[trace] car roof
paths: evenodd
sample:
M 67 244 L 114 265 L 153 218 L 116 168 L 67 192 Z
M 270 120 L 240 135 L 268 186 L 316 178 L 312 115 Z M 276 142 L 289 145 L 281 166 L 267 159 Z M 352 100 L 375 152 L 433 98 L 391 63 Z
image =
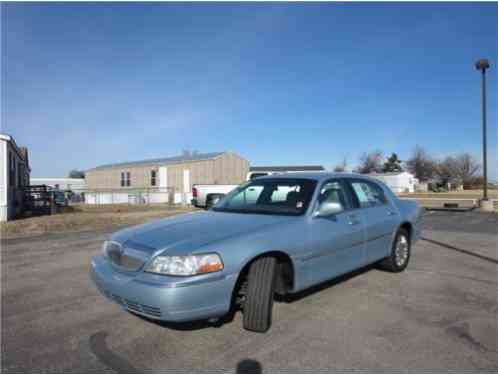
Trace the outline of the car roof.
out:
M 351 178 L 360 178 L 368 180 L 378 181 L 366 175 L 361 174 L 357 173 L 333 172 L 291 172 L 287 173 L 281 173 L 258 177 L 257 180 L 264 179 L 296 178 L 309 179 L 320 181 L 326 180 L 332 178 L 342 178 L 346 177 Z

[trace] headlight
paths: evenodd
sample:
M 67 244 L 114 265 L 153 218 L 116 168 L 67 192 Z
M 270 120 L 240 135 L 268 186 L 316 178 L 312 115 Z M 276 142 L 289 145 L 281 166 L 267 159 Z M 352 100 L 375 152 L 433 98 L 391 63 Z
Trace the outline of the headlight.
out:
M 205 254 L 182 256 L 158 256 L 152 260 L 145 270 L 147 272 L 169 275 L 176 276 L 188 276 L 213 272 L 218 271 L 223 269 L 223 264 L 221 259 L 218 254 L 212 253 Z

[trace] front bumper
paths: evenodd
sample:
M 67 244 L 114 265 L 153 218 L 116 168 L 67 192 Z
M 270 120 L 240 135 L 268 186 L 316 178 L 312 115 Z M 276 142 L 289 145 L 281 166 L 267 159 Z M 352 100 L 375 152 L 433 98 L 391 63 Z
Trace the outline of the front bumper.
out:
M 141 271 L 131 273 L 118 271 L 102 256 L 97 256 L 92 259 L 91 266 L 91 277 L 100 292 L 110 300 L 117 303 L 125 309 L 154 319 L 175 322 L 191 321 L 195 320 L 220 317 L 227 313 L 230 307 L 232 292 L 237 279 L 236 275 L 224 275 L 220 273 L 216 273 L 187 278 L 179 277 L 172 277 L 145 273 Z

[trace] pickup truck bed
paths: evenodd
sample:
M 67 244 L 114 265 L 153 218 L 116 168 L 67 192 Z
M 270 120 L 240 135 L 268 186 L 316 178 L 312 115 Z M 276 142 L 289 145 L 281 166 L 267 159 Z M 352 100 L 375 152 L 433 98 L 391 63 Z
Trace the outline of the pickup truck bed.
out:
M 216 201 L 224 196 L 237 187 L 239 185 L 202 185 L 194 185 L 192 189 L 193 197 L 191 204 L 199 208 L 210 208 Z

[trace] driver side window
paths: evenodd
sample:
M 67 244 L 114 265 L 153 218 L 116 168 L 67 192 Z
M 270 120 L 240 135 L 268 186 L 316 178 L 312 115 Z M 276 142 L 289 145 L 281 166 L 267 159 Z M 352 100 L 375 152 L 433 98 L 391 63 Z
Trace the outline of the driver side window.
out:
M 262 191 L 263 191 L 263 186 L 254 185 L 242 191 L 235 195 L 230 203 L 230 206 L 235 206 L 251 204 L 256 204 Z

